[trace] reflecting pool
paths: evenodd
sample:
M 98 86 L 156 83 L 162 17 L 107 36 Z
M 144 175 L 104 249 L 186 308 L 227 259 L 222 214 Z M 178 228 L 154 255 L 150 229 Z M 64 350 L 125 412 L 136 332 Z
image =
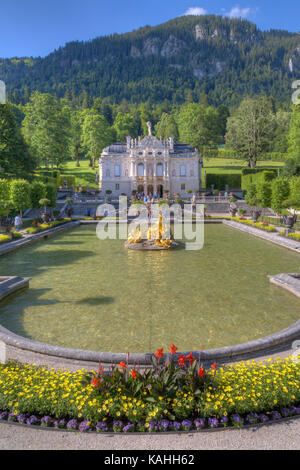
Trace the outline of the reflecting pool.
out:
M 0 275 L 18 275 L 32 278 L 29 289 L 14 296 L 0 304 L 0 323 L 11 331 L 32 339 L 56 345 L 75 348 L 116 352 L 153 352 L 159 347 L 167 348 L 172 342 L 182 351 L 231 345 L 259 338 L 276 332 L 299 320 L 300 300 L 270 283 L 267 275 L 285 272 L 299 272 L 300 256 L 290 251 L 223 225 L 205 225 L 205 247 L 199 251 L 174 250 L 168 251 L 146 252 L 125 250 L 123 240 L 110 240 L 100 241 L 96 236 L 96 226 L 82 226 L 45 241 L 40 241 L 0 259 Z

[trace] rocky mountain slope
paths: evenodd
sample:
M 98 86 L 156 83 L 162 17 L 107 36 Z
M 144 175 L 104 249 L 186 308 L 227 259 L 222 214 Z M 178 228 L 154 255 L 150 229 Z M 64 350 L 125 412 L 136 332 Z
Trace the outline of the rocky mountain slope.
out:
M 84 93 L 92 97 L 109 97 L 112 102 L 119 102 L 124 98 L 132 102 L 142 102 L 149 99 L 156 103 L 166 99 L 176 103 L 182 103 L 188 95 L 197 100 L 202 93 L 207 93 L 211 104 L 221 104 L 236 105 L 246 93 L 251 95 L 263 92 L 271 94 L 278 100 L 286 103 L 290 101 L 292 80 L 300 79 L 300 35 L 279 30 L 261 31 L 254 24 L 244 20 L 224 18 L 219 16 L 208 15 L 199 17 L 193 16 L 181 17 L 155 27 L 147 26 L 131 33 L 102 37 L 86 42 L 72 42 L 67 44 L 44 58 L 26 58 L 0 59 L 0 78 L 6 82 L 10 97 L 13 101 L 25 102 L 33 90 L 52 93 L 62 96 L 77 96 Z

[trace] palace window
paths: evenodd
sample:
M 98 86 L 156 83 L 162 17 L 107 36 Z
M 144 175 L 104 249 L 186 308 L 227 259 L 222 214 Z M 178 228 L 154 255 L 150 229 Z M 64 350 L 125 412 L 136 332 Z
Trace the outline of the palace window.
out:
M 106 177 L 110 177 L 110 171 L 108 168 L 106 171 Z
M 118 190 L 120 189 L 120 185 L 118 184 L 115 185 L 115 190 L 119 191 Z
M 121 175 L 121 169 L 120 165 L 115 165 L 115 177 L 120 177 Z
M 138 166 L 138 177 L 144 177 L 144 164 L 140 163 Z
M 186 177 L 186 166 L 182 165 L 180 168 L 180 176 L 182 177 Z
M 163 175 L 163 165 L 164 164 L 161 163 L 157 164 L 157 175 L 158 177 L 162 177 Z
M 185 190 L 185 184 L 181 184 L 181 190 Z

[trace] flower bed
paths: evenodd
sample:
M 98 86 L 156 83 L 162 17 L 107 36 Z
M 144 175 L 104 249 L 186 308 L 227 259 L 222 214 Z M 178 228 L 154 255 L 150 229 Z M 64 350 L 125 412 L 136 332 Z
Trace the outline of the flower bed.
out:
M 236 217 L 232 217 L 231 220 L 247 225 L 252 226 L 255 228 L 269 232 L 276 232 L 276 228 L 274 226 L 267 224 L 269 223 L 258 222 L 254 222 L 248 219 L 243 219 Z
M 0 237 L 0 243 L 4 243 L 9 242 L 15 239 L 18 239 L 23 237 L 23 234 L 20 232 L 12 232 L 12 239 L 10 235 L 4 234 L 6 235 L 1 234 Z
M 72 220 L 71 218 L 65 218 L 61 220 L 56 220 L 49 223 L 50 224 L 42 223 L 44 224 L 38 223 L 35 226 L 27 228 L 25 231 L 29 234 L 34 234 L 42 231 L 47 230 L 66 223 L 69 222 L 73 221 Z
M 0 366 L 0 419 L 22 423 L 76 430 L 84 432 L 93 430 L 99 432 L 165 431 L 194 430 L 259 423 L 300 414 L 300 388 L 299 384 L 300 364 L 291 359 L 279 360 L 273 363 L 268 361 L 259 363 L 249 362 L 217 369 L 215 364 L 208 370 L 204 370 L 200 363 L 194 360 L 192 355 L 177 355 L 175 346 L 172 353 L 173 360 L 166 363 L 160 362 L 164 351 L 157 350 L 153 368 L 142 371 L 137 368 L 129 370 L 128 365 L 123 362 L 113 367 L 109 375 L 104 374 L 100 364 L 98 372 L 90 373 L 83 370 L 75 372 L 58 371 L 12 362 Z
M 287 236 L 285 231 L 281 231 L 280 234 L 282 236 L 286 238 L 288 238 L 298 241 L 300 241 L 300 233 L 289 233 Z

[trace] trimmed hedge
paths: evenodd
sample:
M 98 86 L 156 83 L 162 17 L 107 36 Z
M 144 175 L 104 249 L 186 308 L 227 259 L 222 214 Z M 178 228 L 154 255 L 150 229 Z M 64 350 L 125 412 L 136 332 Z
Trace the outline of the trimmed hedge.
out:
M 279 152 L 271 152 L 263 155 L 262 157 L 258 158 L 258 161 L 267 161 L 282 162 L 286 161 L 287 157 L 287 155 Z M 213 154 L 213 158 L 232 159 L 234 159 L 239 160 L 239 159 L 235 150 L 228 149 L 224 148 L 219 148 L 218 151 Z
M 73 184 L 75 188 L 76 181 L 76 177 L 72 175 L 59 175 L 57 178 L 58 184 L 59 182 L 58 187 L 62 186 L 64 189 L 64 182 L 68 183 L 67 184 L 67 188 L 69 189 L 72 189 L 72 186 Z
M 227 184 L 229 189 L 240 189 L 242 180 L 241 174 L 227 173 L 229 174 L 207 174 L 206 179 L 206 188 L 209 189 L 213 184 L 215 189 L 220 190 L 225 190 Z
M 263 169 L 243 169 L 242 172 L 242 183 L 241 185 L 243 190 L 247 190 L 248 186 L 253 183 L 255 184 L 257 183 L 270 182 L 276 178 L 277 176 L 277 171 L 274 169 L 265 169 L 261 168 Z

